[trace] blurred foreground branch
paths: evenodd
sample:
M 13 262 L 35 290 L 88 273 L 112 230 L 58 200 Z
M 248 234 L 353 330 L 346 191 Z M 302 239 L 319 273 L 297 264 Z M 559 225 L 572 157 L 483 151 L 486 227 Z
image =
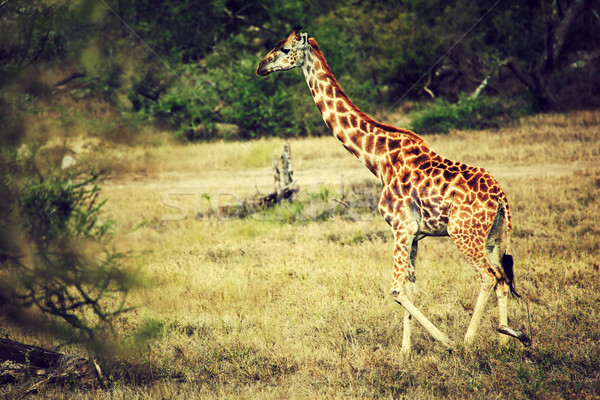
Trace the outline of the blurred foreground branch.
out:
M 127 293 L 134 284 L 133 276 L 121 265 L 125 254 L 112 250 L 109 245 L 113 220 L 102 221 L 100 212 L 105 202 L 99 199 L 98 173 L 81 163 L 61 170 L 52 152 L 37 145 L 25 145 L 12 152 L 5 151 L 0 177 L 6 189 L 3 196 L 0 223 L 0 307 L 3 321 L 30 330 L 37 330 L 58 338 L 67 343 L 84 343 L 94 351 L 101 351 L 112 331 L 112 323 L 117 316 L 129 310 L 125 303 Z

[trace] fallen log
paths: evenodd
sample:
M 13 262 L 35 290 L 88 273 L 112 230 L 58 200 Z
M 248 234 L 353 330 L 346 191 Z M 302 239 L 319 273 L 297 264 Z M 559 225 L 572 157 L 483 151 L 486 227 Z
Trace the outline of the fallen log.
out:
M 28 365 L 35 368 L 43 368 L 43 369 L 55 367 L 59 365 L 61 359 L 70 357 L 65 354 L 35 346 L 25 344 L 8 339 L 0 339 L 0 361 L 10 361 L 21 364 Z
M 88 359 L 81 357 L 73 356 L 35 346 L 22 343 L 8 339 L 0 339 L 0 364 L 10 362 L 22 365 L 26 369 L 52 370 L 48 373 L 49 377 L 39 382 L 35 386 L 50 381 L 72 376 L 76 376 L 80 379 L 85 378 L 98 381 L 102 387 L 106 386 L 100 367 L 93 359 Z M 14 379 L 4 379 L 7 383 L 11 383 Z M 9 374 L 12 378 L 17 379 L 13 374 Z

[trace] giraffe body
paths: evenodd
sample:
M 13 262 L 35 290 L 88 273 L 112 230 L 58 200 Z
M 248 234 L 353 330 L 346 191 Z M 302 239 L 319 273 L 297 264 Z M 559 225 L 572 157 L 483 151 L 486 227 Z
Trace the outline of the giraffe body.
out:
M 507 326 L 507 296 L 509 291 L 516 295 L 513 284 L 512 258 L 509 254 L 509 238 L 512 227 L 508 202 L 501 187 L 488 171 L 444 158 L 433 151 L 421 137 L 410 131 L 379 123 L 360 111 L 348 98 L 332 74 L 316 41 L 296 28 L 287 38 L 279 42 L 258 66 L 257 74 L 264 76 L 276 71 L 283 71 L 298 67 L 302 69 L 311 94 L 326 124 L 347 150 L 358 158 L 382 183 L 382 192 L 379 204 L 379 211 L 394 233 L 394 265 L 391 289 L 395 300 L 405 308 L 402 348 L 404 352 L 410 351 L 411 316 L 415 317 L 434 337 L 450 348 L 453 344 L 447 336 L 436 328 L 412 303 L 412 295 L 415 278 L 415 264 L 419 240 L 428 236 L 450 236 L 473 266 L 481 281 L 482 286 L 465 339 L 467 346 L 473 342 L 486 303 L 494 287 L 499 303 L 499 331 L 529 344 L 529 338 L 520 331 Z

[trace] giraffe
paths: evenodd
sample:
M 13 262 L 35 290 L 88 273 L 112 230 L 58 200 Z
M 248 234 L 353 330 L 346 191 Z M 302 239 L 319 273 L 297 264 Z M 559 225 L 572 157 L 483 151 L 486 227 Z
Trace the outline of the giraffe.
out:
M 436 339 L 451 351 L 455 344 L 448 336 L 437 328 L 412 302 L 415 280 L 415 265 L 419 240 L 429 236 L 449 236 L 472 265 L 481 282 L 481 287 L 464 340 L 465 349 L 472 346 L 489 297 L 494 290 L 498 304 L 498 329 L 501 344 L 506 344 L 510 335 L 528 346 L 532 341 L 522 331 L 508 327 L 507 306 L 508 292 L 519 298 L 514 286 L 513 259 L 509 252 L 509 238 L 512 227 L 510 211 L 506 195 L 491 174 L 484 169 L 447 159 L 434 152 L 422 138 L 413 132 L 377 122 L 358 109 L 350 100 L 334 77 L 318 44 L 297 26 L 288 37 L 278 42 L 259 64 L 255 74 L 261 76 L 298 67 L 302 69 L 311 94 L 327 126 L 346 149 L 360 160 L 382 182 L 382 191 L 378 207 L 382 216 L 392 229 L 394 238 L 394 261 L 391 291 L 393 299 L 404 307 L 402 353 L 409 354 L 411 347 L 411 322 L 413 317 Z

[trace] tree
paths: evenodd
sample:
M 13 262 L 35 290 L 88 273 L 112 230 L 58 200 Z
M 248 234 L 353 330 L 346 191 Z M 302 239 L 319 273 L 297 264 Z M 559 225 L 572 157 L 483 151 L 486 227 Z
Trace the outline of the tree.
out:
M 562 5 L 560 1 L 555 1 L 545 14 L 546 35 L 545 40 L 545 46 L 535 62 L 528 68 L 522 66 L 521 61 L 512 57 L 508 59 L 506 64 L 515 75 L 529 90 L 538 101 L 543 110 L 557 110 L 562 108 L 560 101 L 557 97 L 552 86 L 551 80 L 556 71 L 578 60 L 571 57 L 565 57 L 566 50 L 583 50 L 575 45 L 568 43 L 577 21 L 587 7 L 591 4 L 591 0 L 573 0 L 570 4 Z

